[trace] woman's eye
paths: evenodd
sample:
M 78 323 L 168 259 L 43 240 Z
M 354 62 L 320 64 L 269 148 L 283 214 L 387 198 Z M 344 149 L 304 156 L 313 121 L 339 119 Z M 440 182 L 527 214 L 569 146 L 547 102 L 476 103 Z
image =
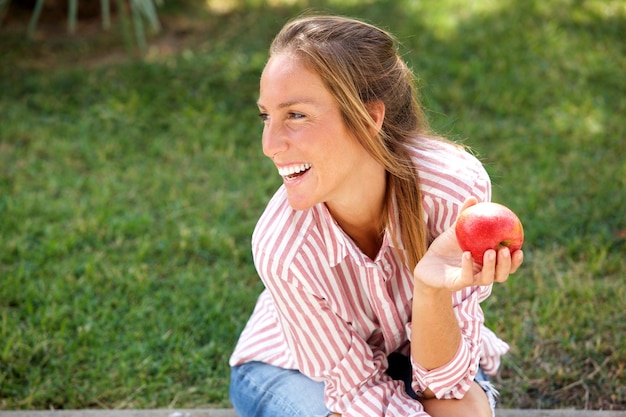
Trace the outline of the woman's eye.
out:
M 297 120 L 302 119 L 306 117 L 304 114 L 295 112 L 289 112 L 286 117 L 290 120 Z M 269 114 L 267 113 L 262 112 L 258 114 L 258 116 L 262 122 L 267 122 L 270 118 Z

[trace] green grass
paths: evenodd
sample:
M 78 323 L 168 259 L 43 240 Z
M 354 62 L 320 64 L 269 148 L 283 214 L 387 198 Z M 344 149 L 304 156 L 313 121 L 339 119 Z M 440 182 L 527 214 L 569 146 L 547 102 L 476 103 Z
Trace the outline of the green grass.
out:
M 9 32 L 0 53 L 0 405 L 0 409 L 172 407 L 227 406 L 228 357 L 262 287 L 252 265 L 248 241 L 256 220 L 280 180 L 262 154 L 255 106 L 257 83 L 271 38 L 286 19 L 298 13 L 303 7 L 261 7 L 251 2 L 222 16 L 194 12 L 204 20 L 187 20 L 195 33 L 192 43 L 177 54 L 152 53 L 151 59 L 94 66 L 87 61 L 103 51 L 78 38 L 32 43 Z M 497 379 L 503 407 L 626 409 L 626 327 L 624 323 L 626 252 L 626 83 L 624 79 L 626 11 L 622 1 L 483 1 L 468 7 L 464 1 L 413 2 L 380 0 L 360 5 L 336 1 L 307 3 L 319 9 L 365 18 L 394 32 L 401 39 L 403 52 L 420 79 L 422 92 L 434 129 L 471 146 L 485 163 L 494 183 L 494 198 L 518 212 L 526 228 L 526 265 L 484 303 L 487 323 L 513 346 Z M 49 68 L 36 61 L 42 57 L 55 65 Z

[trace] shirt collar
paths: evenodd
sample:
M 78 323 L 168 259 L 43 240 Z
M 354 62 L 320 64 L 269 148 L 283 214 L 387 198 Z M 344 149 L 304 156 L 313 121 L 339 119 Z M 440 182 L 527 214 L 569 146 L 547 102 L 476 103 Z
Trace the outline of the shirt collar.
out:
M 361 264 L 365 264 L 368 259 L 345 232 L 341 228 L 333 218 L 325 204 L 321 203 L 314 207 L 314 211 L 321 229 L 320 231 L 325 245 L 329 266 L 334 267 L 340 263 L 348 256 L 352 257 L 356 261 Z M 393 196 L 390 209 L 390 223 L 386 229 L 381 247 L 377 259 L 381 257 L 391 246 L 401 252 L 405 250 L 397 226 L 399 222 L 397 204 L 395 196 Z M 395 233 L 395 239 L 391 239 L 391 233 Z

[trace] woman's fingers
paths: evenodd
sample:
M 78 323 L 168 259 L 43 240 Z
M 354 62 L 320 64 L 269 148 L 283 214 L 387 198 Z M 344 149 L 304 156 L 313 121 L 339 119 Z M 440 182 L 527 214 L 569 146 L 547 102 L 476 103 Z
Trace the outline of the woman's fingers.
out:
M 512 265 L 511 259 L 511 255 L 510 251 L 508 247 L 503 247 L 497 251 L 497 260 L 495 273 L 494 280 L 496 282 L 505 282 L 510 274 Z
M 477 285 L 475 282 L 477 278 L 474 272 L 474 265 L 472 257 L 470 252 L 465 252 L 462 254 L 461 273 L 461 277 L 460 289 L 468 286 Z
M 512 261 L 511 274 L 515 273 L 519 268 L 522 265 L 524 257 L 524 254 L 522 250 L 516 250 L 512 255 Z
M 483 260 L 483 265 L 479 275 L 479 285 L 489 285 L 495 282 L 501 283 L 506 281 L 510 275 L 516 272 L 523 262 L 523 253 L 521 250 L 515 251 L 512 255 L 508 247 L 503 247 L 496 252 L 495 250 L 489 250 L 485 252 Z

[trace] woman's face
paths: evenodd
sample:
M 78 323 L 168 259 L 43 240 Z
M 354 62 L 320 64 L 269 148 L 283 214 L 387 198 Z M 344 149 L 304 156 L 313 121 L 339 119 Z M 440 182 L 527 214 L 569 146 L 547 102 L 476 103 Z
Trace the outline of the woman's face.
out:
M 278 54 L 269 59 L 261 77 L 258 106 L 264 123 L 262 141 L 264 154 L 272 159 L 283 179 L 290 205 L 297 210 L 307 209 L 318 203 L 325 202 L 328 206 L 347 207 L 368 183 L 368 176 L 372 174 L 372 158 L 347 128 L 342 118 L 338 104 L 325 86 L 319 75 L 307 69 L 296 56 L 289 54 Z

